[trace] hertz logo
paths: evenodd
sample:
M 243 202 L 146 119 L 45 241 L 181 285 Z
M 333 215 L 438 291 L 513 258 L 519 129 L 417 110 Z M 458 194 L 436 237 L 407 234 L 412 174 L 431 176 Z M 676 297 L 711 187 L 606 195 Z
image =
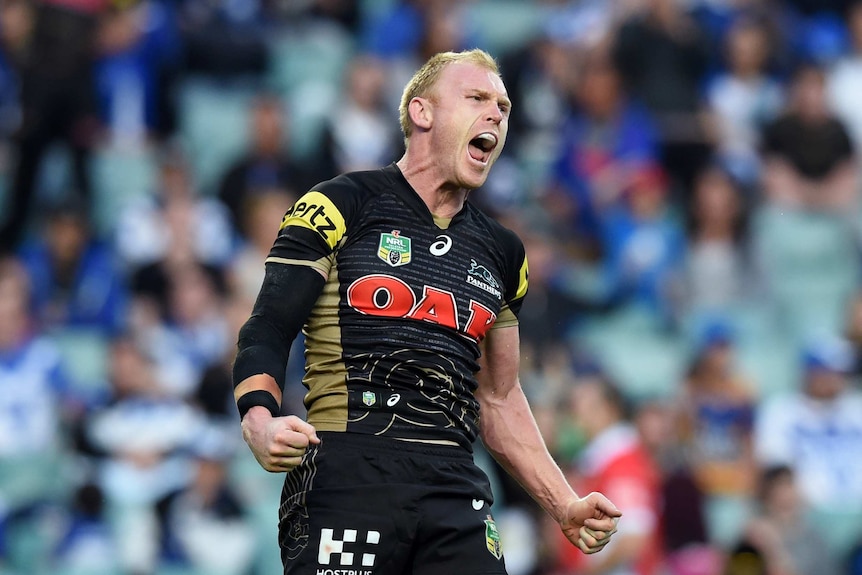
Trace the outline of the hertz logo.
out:
M 346 226 L 343 216 L 331 200 L 323 194 L 317 191 L 311 191 L 301 197 L 285 215 L 281 224 L 280 229 L 290 226 L 306 228 L 317 232 L 332 250 L 346 233 Z

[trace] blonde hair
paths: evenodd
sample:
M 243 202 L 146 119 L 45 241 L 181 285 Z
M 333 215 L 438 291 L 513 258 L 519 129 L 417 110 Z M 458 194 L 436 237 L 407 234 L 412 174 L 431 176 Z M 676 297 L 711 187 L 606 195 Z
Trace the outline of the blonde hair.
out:
M 499 68 L 497 63 L 491 55 L 479 48 L 460 52 L 442 52 L 431 57 L 414 75 L 404 88 L 399 107 L 399 116 L 400 126 L 403 133 L 406 147 L 413 129 L 408 110 L 409 104 L 414 97 L 427 97 L 432 90 L 444 68 L 450 64 L 457 63 L 465 63 L 474 64 L 486 68 L 499 76 Z

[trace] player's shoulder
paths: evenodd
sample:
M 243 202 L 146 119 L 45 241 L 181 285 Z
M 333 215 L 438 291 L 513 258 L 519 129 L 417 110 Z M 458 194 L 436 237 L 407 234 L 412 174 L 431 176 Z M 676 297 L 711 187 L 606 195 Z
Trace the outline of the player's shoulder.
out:
M 378 169 L 348 172 L 341 174 L 330 179 L 319 183 L 311 188 L 311 191 L 318 192 L 333 198 L 349 197 L 354 200 L 361 200 L 371 196 L 378 190 L 389 183 L 390 176 L 384 167 Z
M 470 210 L 473 219 L 479 227 L 483 229 L 487 235 L 493 238 L 504 251 L 524 252 L 523 242 L 516 232 L 505 226 L 498 221 L 487 214 L 474 204 L 468 202 L 467 205 Z

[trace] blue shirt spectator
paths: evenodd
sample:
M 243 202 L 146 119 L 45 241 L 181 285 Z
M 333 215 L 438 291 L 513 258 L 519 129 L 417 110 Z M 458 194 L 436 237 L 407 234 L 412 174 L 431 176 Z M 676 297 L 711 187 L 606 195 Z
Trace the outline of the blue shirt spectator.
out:
M 657 167 L 643 170 L 626 194 L 627 204 L 611 211 L 603 222 L 604 266 L 607 284 L 613 299 L 642 305 L 653 312 L 662 320 L 672 320 L 675 286 L 679 279 L 679 268 L 685 248 L 684 233 L 666 209 L 667 179 Z
M 30 277 L 31 285 L 31 305 L 37 319 L 45 329 L 81 328 L 108 335 L 117 333 L 124 328 L 127 298 L 127 291 L 113 255 L 106 245 L 90 236 L 84 214 L 77 206 L 57 206 L 49 215 L 42 236 L 22 248 L 20 258 Z
M 557 160 L 552 174 L 553 185 L 564 194 L 573 205 L 573 222 L 575 236 L 591 240 L 597 239 L 600 233 L 599 223 L 602 213 L 619 203 L 620 198 L 641 166 L 654 162 L 658 158 L 657 134 L 647 110 L 626 97 L 622 90 L 619 74 L 606 56 L 595 55 L 590 57 L 583 70 L 577 93 L 579 108 L 571 114 L 564 126 Z

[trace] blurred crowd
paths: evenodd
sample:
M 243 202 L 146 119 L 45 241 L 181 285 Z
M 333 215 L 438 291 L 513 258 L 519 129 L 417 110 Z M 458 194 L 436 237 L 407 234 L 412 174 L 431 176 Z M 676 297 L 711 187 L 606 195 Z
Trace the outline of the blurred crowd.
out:
M 477 445 L 477 457 L 496 485 L 495 511 L 512 575 L 857 575 L 862 573 L 862 237 L 862 1 L 833 0 L 1 0 L 0 24 L 0 574 L 251 575 L 280 572 L 275 527 L 281 477 L 261 471 L 242 445 L 230 378 L 237 329 L 248 315 L 263 276 L 263 263 L 285 211 L 302 192 L 343 171 L 380 167 L 401 156 L 396 106 L 404 83 L 428 55 L 480 46 L 498 58 L 513 104 L 508 143 L 488 182 L 471 199 L 523 237 L 530 264 L 530 292 L 521 314 L 522 382 L 550 448 L 579 492 L 602 490 L 625 512 L 616 543 L 589 559 L 564 544 L 557 530 Z M 303 414 L 300 341 L 292 353 L 284 411 Z

